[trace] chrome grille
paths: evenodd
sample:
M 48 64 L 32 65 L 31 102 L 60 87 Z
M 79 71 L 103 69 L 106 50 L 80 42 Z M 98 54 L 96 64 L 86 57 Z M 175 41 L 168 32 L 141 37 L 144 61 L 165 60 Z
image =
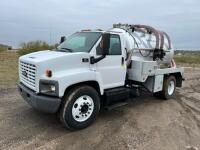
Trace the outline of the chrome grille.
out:
M 29 87 L 33 89 L 37 88 L 36 87 L 36 83 L 35 79 L 36 75 L 36 66 L 32 64 L 26 62 L 20 61 L 20 72 L 21 82 L 28 86 Z

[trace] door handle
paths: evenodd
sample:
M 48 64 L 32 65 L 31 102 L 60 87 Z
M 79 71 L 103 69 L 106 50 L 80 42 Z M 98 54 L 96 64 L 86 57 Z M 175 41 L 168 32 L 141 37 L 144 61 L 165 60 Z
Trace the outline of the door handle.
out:
M 121 60 L 121 65 L 124 65 L 124 57 L 122 57 Z

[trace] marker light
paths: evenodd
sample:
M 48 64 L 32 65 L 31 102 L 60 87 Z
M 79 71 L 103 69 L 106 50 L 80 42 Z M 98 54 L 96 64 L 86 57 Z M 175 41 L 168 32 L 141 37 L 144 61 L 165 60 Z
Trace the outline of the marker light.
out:
M 50 70 L 46 70 L 45 73 L 47 77 L 52 77 L 52 71 Z

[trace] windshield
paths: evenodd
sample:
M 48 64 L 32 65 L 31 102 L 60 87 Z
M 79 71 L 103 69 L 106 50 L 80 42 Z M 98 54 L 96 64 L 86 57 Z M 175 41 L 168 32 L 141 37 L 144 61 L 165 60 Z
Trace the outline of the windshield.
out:
M 102 33 L 98 32 L 80 32 L 76 33 L 70 36 L 62 43 L 57 47 L 57 50 L 59 50 L 71 52 L 89 52 L 100 37 Z

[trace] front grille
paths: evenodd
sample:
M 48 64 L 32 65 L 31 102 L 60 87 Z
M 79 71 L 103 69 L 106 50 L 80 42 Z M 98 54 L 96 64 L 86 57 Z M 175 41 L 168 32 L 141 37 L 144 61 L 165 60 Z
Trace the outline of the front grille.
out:
M 36 87 L 36 83 L 35 79 L 36 75 L 36 66 L 33 64 L 28 63 L 26 62 L 20 61 L 20 76 L 21 82 L 28 86 L 30 88 L 35 89 Z

